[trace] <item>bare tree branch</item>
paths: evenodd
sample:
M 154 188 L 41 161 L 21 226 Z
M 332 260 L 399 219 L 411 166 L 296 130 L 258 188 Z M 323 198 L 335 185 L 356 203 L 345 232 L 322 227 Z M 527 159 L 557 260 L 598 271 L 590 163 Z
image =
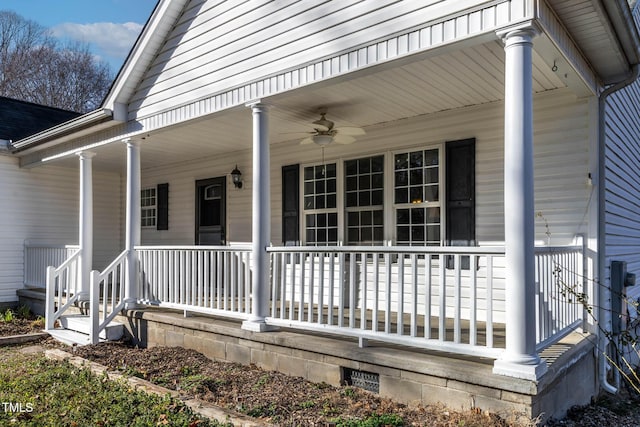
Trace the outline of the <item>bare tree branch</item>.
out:
M 79 43 L 63 46 L 51 35 L 49 30 L 33 21 L 27 20 L 12 12 L 0 10 L 0 96 L 8 97 L 78 112 L 89 112 L 99 107 L 111 84 L 112 74 L 107 63 L 96 59 L 88 49 L 88 45 Z

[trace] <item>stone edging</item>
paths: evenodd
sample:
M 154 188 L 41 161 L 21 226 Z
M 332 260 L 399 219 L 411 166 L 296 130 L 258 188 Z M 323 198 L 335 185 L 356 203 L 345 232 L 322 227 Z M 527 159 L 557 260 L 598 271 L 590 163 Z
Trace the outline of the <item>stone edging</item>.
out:
M 35 341 L 41 338 L 48 336 L 48 334 L 44 332 L 36 333 L 16 335 L 3 337 L 0 337 L 0 346 L 19 344 Z
M 71 354 L 59 349 L 50 349 L 45 351 L 45 356 L 50 359 L 57 360 L 66 360 L 75 366 L 88 368 L 94 373 L 98 375 L 106 374 L 110 380 L 116 380 L 121 379 L 127 382 L 132 388 L 154 394 L 164 396 L 168 394 L 175 398 L 180 400 L 194 411 L 206 417 L 222 422 L 230 422 L 235 426 L 248 427 L 269 426 L 263 422 L 259 422 L 254 419 L 210 404 L 196 399 L 181 399 L 178 392 L 154 384 L 146 380 L 135 377 L 129 377 L 113 371 L 109 371 L 106 366 L 85 359 Z

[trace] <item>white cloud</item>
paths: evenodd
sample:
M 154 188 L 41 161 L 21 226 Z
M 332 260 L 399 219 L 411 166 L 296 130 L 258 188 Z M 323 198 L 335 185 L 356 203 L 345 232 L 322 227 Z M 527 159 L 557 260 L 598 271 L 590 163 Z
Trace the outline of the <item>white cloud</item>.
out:
M 120 24 L 105 22 L 100 23 L 83 24 L 71 23 L 64 23 L 56 26 L 51 29 L 54 36 L 61 39 L 65 39 L 87 43 L 94 47 L 100 55 L 115 58 L 122 60 L 126 57 L 143 27 L 141 24 L 130 22 Z

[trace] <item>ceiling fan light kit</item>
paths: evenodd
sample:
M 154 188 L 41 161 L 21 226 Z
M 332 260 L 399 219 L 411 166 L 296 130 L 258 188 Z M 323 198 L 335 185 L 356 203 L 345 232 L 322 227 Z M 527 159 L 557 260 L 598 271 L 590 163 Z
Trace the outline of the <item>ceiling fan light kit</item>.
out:
M 329 144 L 333 141 L 333 136 L 328 134 L 318 134 L 312 136 L 312 139 L 314 143 L 321 146 L 325 146 Z

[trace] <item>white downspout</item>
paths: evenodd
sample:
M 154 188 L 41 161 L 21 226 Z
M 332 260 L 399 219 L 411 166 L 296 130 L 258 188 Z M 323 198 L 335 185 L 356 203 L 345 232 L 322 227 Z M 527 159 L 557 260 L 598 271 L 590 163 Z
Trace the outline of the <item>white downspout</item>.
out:
M 630 75 L 624 80 L 608 87 L 600 94 L 598 108 L 599 119 L 598 124 L 599 128 L 598 145 L 598 241 L 598 300 L 598 321 L 602 329 L 611 331 L 611 299 L 608 291 L 604 285 L 606 256 L 605 255 L 605 240 L 606 236 L 605 223 L 606 218 L 605 213 L 605 160 L 606 146 L 605 115 L 606 101 L 609 95 L 630 85 L 638 78 L 640 68 L 638 64 L 634 64 Z M 606 391 L 613 394 L 617 393 L 619 385 L 619 375 L 616 376 L 616 386 L 611 385 L 607 380 L 607 372 L 608 364 L 606 359 L 602 353 L 599 357 L 599 371 L 602 388 Z M 600 331 L 598 347 L 604 354 L 611 341 Z

